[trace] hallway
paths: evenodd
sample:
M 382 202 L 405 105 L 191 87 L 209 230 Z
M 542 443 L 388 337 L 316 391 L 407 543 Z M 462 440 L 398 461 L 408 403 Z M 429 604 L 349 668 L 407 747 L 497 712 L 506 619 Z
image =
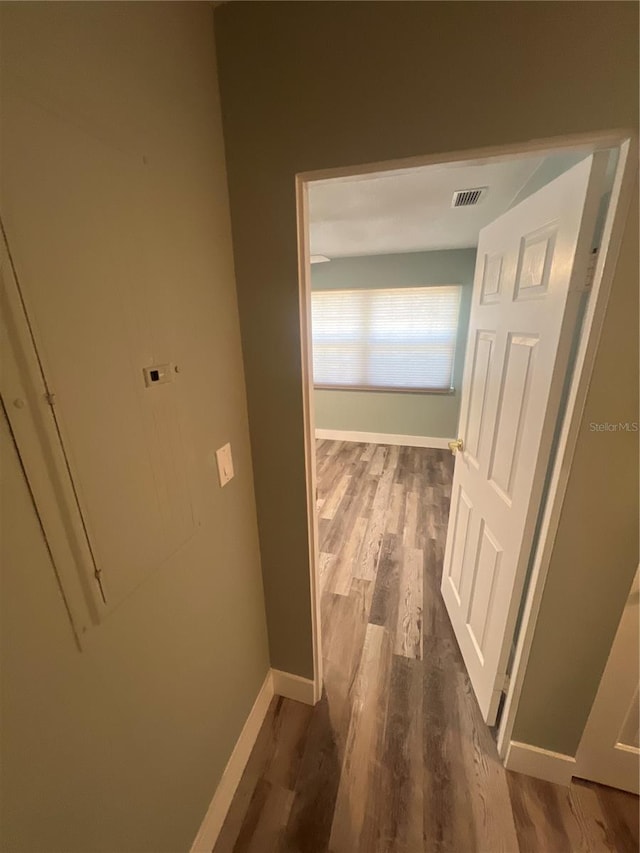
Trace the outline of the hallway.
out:
M 317 442 L 324 688 L 322 700 L 313 708 L 275 696 L 273 700 L 214 851 L 218 853 L 294 853 L 416 853 L 420 851 L 444 853 L 568 853 L 572 851 L 632 851 L 638 848 L 638 797 L 588 783 L 575 783 L 568 789 L 504 771 L 492 735 L 481 718 L 439 592 L 453 465 L 448 451 L 369 445 L 326 440 Z

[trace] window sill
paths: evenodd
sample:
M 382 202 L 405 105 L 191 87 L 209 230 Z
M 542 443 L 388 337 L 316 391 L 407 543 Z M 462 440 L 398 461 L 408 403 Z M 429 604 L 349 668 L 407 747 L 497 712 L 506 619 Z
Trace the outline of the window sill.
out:
M 361 392 L 393 393 L 450 396 L 455 394 L 455 388 L 439 389 L 390 386 L 371 386 L 349 385 L 314 384 L 314 390 L 356 391 Z

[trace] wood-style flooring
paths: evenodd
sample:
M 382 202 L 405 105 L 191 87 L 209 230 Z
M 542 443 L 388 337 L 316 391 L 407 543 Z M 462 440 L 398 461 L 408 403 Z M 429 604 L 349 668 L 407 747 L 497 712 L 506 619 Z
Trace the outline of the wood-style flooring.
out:
M 438 450 L 320 441 L 317 446 L 324 692 L 315 708 L 278 697 L 274 698 L 218 840 L 214 853 L 453 853 L 560 853 L 638 850 L 638 797 L 585 782 L 564 788 L 503 770 L 494 741 L 479 713 L 439 592 L 452 474 L 452 457 Z

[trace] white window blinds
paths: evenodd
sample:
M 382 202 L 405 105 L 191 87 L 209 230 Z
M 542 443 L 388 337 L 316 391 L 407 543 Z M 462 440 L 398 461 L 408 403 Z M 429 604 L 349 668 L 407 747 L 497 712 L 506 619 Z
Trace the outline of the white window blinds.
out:
M 314 383 L 317 387 L 346 387 L 445 391 L 451 389 L 460 302 L 460 285 L 387 289 L 314 291 L 312 295 L 312 320 Z

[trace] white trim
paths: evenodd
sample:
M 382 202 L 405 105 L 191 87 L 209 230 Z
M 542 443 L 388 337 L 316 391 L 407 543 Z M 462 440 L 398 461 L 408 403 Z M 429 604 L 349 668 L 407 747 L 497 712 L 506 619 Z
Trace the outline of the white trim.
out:
M 373 176 L 381 173 L 388 174 L 425 166 L 455 163 L 469 165 L 477 165 L 496 160 L 515 160 L 567 150 L 584 150 L 585 154 L 618 146 L 626 139 L 634 138 L 636 131 L 631 128 L 617 128 L 609 131 L 577 133 L 478 148 L 399 158 L 387 161 L 377 161 L 363 164 L 306 171 L 297 174 L 297 178 L 305 183 L 365 176 Z
M 546 750 L 532 745 L 511 741 L 509 745 L 505 761 L 505 768 L 510 771 L 520 773 L 560 785 L 569 786 L 576 767 L 575 758 L 570 756 Z
M 221 829 L 272 699 L 276 695 L 311 705 L 316 703 L 314 680 L 301 677 L 291 673 L 270 669 L 268 672 L 231 754 L 192 846 L 191 853 L 210 853 L 216 842 Z
M 582 737 L 576 752 L 576 768 L 574 774 L 580 778 L 623 790 L 638 795 L 640 791 L 640 750 L 632 742 L 632 737 L 626 737 L 629 718 L 633 713 L 634 700 L 637 702 L 638 678 L 640 666 L 639 621 L 640 566 L 638 566 L 629 593 Z
M 214 847 L 237 788 L 265 717 L 271 700 L 274 694 L 274 681 L 271 670 L 269 670 L 236 743 L 191 848 L 191 853 L 209 853 Z
M 313 433 L 315 421 L 313 383 L 313 371 L 311 339 L 311 309 L 310 254 L 307 224 L 308 220 L 308 194 L 306 182 L 296 177 L 296 203 L 298 258 L 300 330 L 304 446 L 309 567 L 313 665 L 314 669 L 313 704 L 319 701 L 322 693 L 323 669 L 320 604 L 321 600 L 319 573 L 319 547 L 318 518 L 316 508 L 316 454 Z
M 448 449 L 448 442 L 453 439 L 439 437 L 431 437 L 412 435 L 390 434 L 326 429 L 315 429 L 315 439 L 324 439 L 388 445 L 394 445 L 440 449 Z
M 511 679 L 499 725 L 497 744 L 499 754 L 504 758 L 511 740 L 545 584 L 550 564 L 587 396 L 595 361 L 597 349 L 626 222 L 637 166 L 637 138 L 630 133 L 627 139 L 619 139 L 620 154 L 592 287 L 577 354 L 564 417 L 559 436 L 557 450 L 537 541 L 534 546 L 533 561 L 522 617 L 521 626 L 516 638 L 516 649 L 510 675 Z
M 315 696 L 315 685 L 314 680 L 305 678 L 294 674 L 273 669 L 271 670 L 273 681 L 273 690 L 275 694 L 290 699 L 310 705 L 314 705 L 318 701 Z

